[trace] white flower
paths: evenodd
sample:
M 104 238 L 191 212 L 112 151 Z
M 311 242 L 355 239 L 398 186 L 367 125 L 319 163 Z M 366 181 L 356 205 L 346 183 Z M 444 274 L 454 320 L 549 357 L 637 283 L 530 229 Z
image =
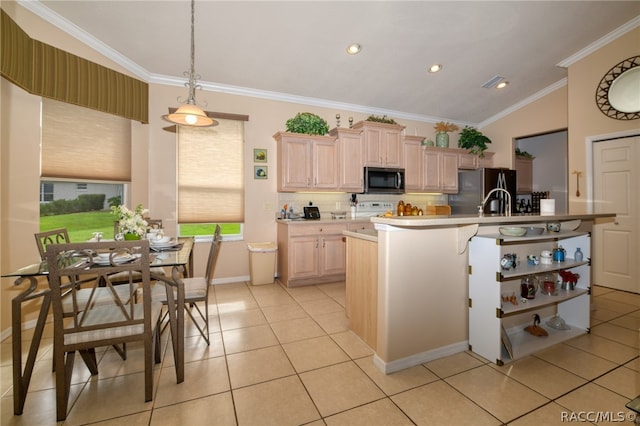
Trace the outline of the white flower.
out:
M 120 232 L 124 234 L 130 233 L 131 234 L 136 234 L 141 236 L 145 235 L 147 229 L 148 223 L 144 220 L 143 216 L 148 213 L 148 209 L 143 209 L 142 204 L 139 204 L 133 211 L 123 205 L 111 207 L 112 213 L 118 215 Z

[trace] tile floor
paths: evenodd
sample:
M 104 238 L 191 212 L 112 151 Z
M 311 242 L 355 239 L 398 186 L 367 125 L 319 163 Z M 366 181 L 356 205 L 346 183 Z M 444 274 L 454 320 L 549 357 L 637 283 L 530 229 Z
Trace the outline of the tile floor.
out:
M 165 357 L 156 368 L 154 401 L 144 403 L 140 348 L 129 346 L 129 359 L 124 363 L 111 348 L 100 352 L 99 375 L 91 378 L 81 361 L 76 362 L 68 416 L 64 424 L 137 425 L 434 425 L 543 425 L 567 423 L 574 416 L 599 412 L 612 416 L 609 423 L 618 423 L 617 413 L 629 413 L 623 405 L 640 394 L 640 296 L 599 287 L 593 289 L 592 333 L 501 367 L 467 351 L 388 375 L 381 374 L 372 364 L 372 351 L 346 328 L 344 282 L 290 289 L 277 285 L 255 286 L 239 283 L 215 286 L 211 294 L 211 347 L 207 346 L 191 326 L 187 332 L 185 382 L 176 385 L 171 352 L 164 337 Z M 12 416 L 11 341 L 2 341 L 1 364 L 1 425 L 55 425 L 54 379 L 51 370 L 51 333 L 49 329 L 40 351 L 23 416 Z

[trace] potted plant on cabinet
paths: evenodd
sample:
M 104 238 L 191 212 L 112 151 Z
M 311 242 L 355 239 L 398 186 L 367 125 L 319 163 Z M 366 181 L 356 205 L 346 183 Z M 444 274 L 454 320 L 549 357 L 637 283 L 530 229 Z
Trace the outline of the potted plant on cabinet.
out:
M 448 148 L 449 144 L 449 137 L 448 133 L 459 130 L 458 126 L 452 123 L 440 121 L 440 122 L 436 123 L 434 127 L 436 131 L 436 146 L 446 148 Z
M 286 121 L 286 126 L 287 132 L 314 135 L 325 135 L 329 132 L 329 127 L 326 121 L 317 115 L 309 112 L 296 113 L 296 116 Z
M 484 151 L 488 148 L 487 144 L 491 144 L 491 140 L 481 132 L 470 126 L 465 126 L 460 133 L 458 143 L 459 148 L 467 149 L 471 153 L 477 155 L 481 158 L 484 157 Z

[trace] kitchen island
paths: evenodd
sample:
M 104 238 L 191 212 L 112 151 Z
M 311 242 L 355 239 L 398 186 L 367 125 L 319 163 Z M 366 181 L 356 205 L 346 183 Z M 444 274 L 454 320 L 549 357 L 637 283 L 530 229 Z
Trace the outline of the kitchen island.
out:
M 569 214 L 549 216 L 525 215 L 503 216 L 416 216 L 371 218 L 377 233 L 344 231 L 347 241 L 347 315 L 353 324 L 352 329 L 364 339 L 375 351 L 374 362 L 383 372 L 389 373 L 469 349 L 469 240 L 476 235 L 498 235 L 499 226 L 534 226 L 543 227 L 549 222 L 560 222 L 572 227 L 578 225 L 578 230 L 589 232 L 600 221 L 613 220 L 614 215 Z M 352 247 L 363 241 L 375 245 L 377 257 L 360 255 Z M 368 277 L 362 277 L 358 271 L 371 271 L 376 270 L 375 281 Z M 367 321 L 374 325 L 368 336 L 362 334 Z M 363 299 L 363 294 L 368 296 L 369 301 Z

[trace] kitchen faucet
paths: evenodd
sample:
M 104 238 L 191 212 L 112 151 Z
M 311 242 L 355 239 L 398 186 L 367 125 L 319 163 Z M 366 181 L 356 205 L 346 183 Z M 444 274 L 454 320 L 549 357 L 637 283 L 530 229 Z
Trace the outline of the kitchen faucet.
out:
M 487 202 L 492 194 L 499 191 L 504 192 L 507 196 L 507 204 L 505 210 L 505 215 L 507 216 L 511 216 L 511 194 L 506 190 L 502 188 L 494 188 L 488 193 L 482 202 L 482 203 L 479 207 L 478 205 L 479 213 L 480 217 L 484 214 L 484 210 L 486 202 Z

